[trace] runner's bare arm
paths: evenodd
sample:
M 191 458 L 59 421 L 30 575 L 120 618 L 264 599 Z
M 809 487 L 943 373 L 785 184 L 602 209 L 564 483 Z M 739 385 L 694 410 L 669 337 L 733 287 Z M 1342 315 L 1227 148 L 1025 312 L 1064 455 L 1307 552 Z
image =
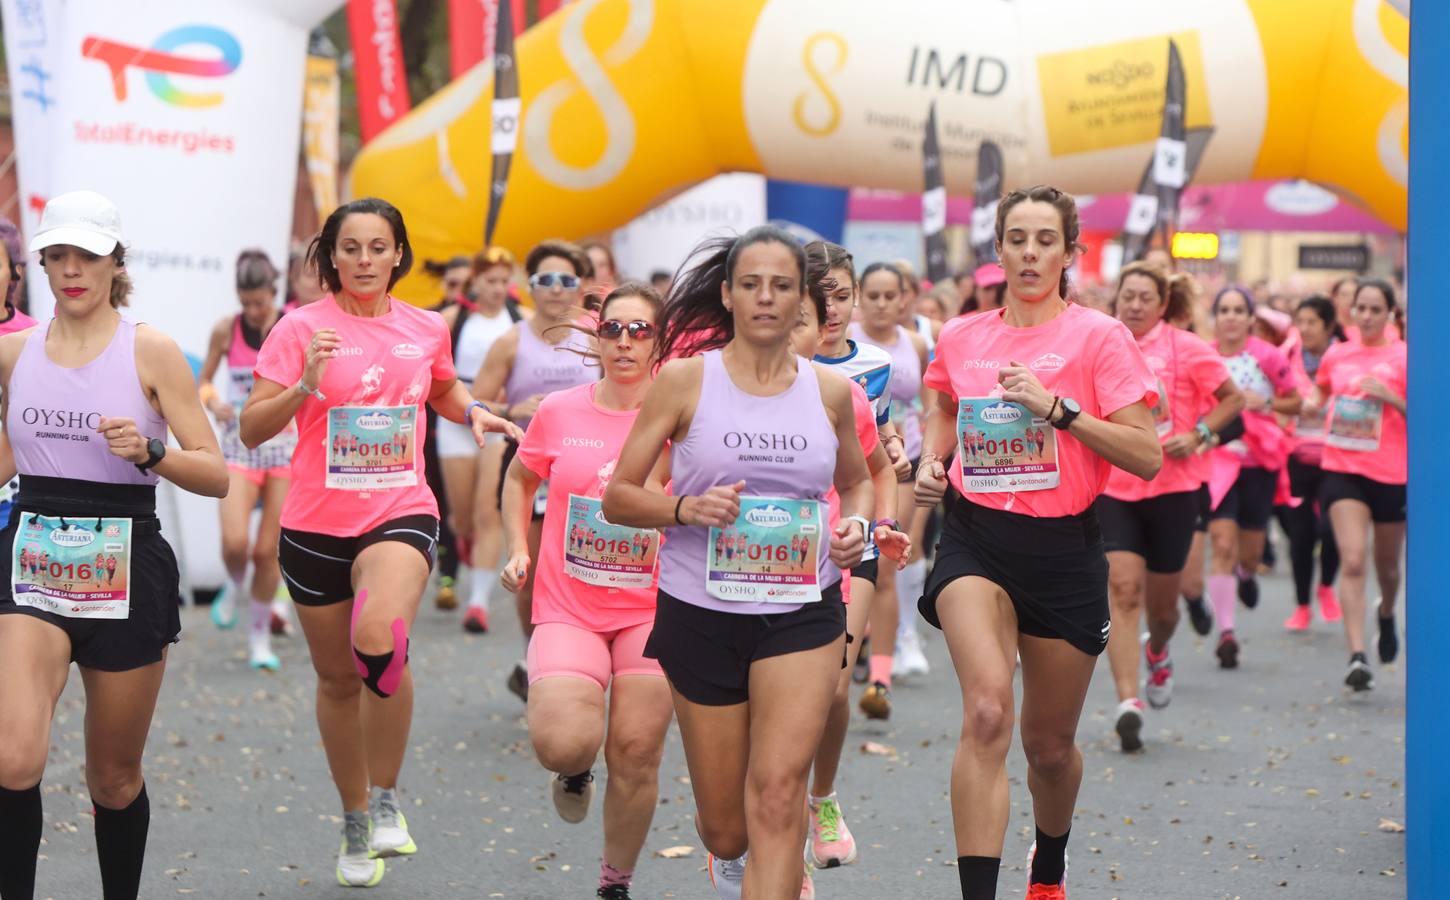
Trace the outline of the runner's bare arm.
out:
M 515 593 L 525 581 L 532 562 L 528 546 L 528 532 L 532 518 L 533 500 L 543 479 L 515 456 L 506 472 L 502 494 L 501 515 L 506 545 L 506 563 L 500 574 L 503 587 Z
M 143 386 L 175 437 L 180 449 L 170 449 L 152 471 L 185 490 L 206 496 L 223 497 L 228 493 L 229 476 L 215 434 L 196 393 L 190 366 L 175 341 L 157 329 L 142 326 L 137 329 L 136 366 Z M 165 435 L 145 435 L 140 438 L 142 446 L 139 458 L 132 458 L 131 462 L 144 463 L 149 456 L 144 447 L 146 439 Z M 103 418 L 100 424 L 100 430 L 119 420 Z
M 488 404 L 493 413 L 503 416 L 507 411 L 505 401 L 504 387 L 517 355 L 520 325 L 518 323 L 494 342 L 475 376 L 472 392 L 472 397 Z
M 818 365 L 814 365 L 821 387 L 821 397 L 833 422 L 838 442 L 834 480 L 841 502 L 841 518 L 856 516 L 869 519 L 874 510 L 875 499 L 871 476 L 855 430 L 854 410 L 849 390 L 849 384 L 837 375 Z
M 1214 396 L 1219 402 L 1203 416 L 1203 421 L 1211 431 L 1218 433 L 1243 411 L 1246 399 L 1233 380 L 1229 377 L 1214 391 Z
M 1151 412 L 1142 400 L 1107 415 L 1106 419 L 1094 417 L 1084 412 L 1073 421 L 1068 430 L 1087 447 L 1112 464 L 1146 481 L 1152 480 L 1161 467 L 1163 456 Z
M 523 433 L 517 426 L 499 416 L 483 410 L 473 414 L 469 414 L 469 407 L 475 399 L 467 387 L 459 379 L 455 378 L 448 382 L 436 383 L 428 402 L 439 416 L 453 422 L 473 427 L 476 420 L 480 420 L 484 431 L 506 434 L 516 440 L 522 440 Z
M 4 432 L 0 430 L 0 483 L 7 483 L 17 475 L 17 468 L 12 449 Z
M 1286 415 L 1297 415 L 1303 406 L 1303 397 L 1297 388 L 1290 388 L 1289 390 L 1275 396 L 1270 404 L 1274 412 Z
M 216 323 L 210 336 L 207 354 L 199 374 L 200 396 L 204 397 L 203 406 L 220 419 L 231 411 L 231 407 L 216 396 L 215 388 L 211 386 L 222 359 L 229 349 L 229 342 L 232 319 L 224 318 Z
M 603 513 L 610 523 L 640 528 L 664 528 L 677 525 L 676 510 L 680 512 L 680 520 L 693 524 L 704 524 L 699 514 L 723 517 L 728 511 L 724 498 L 670 497 L 646 487 L 646 482 L 669 441 L 683 439 L 687 434 L 701 387 L 704 362 L 697 358 L 674 360 L 664 364 L 650 389 L 622 450 L 613 476 L 603 498 Z
M 284 386 L 264 378 L 257 378 L 241 413 L 239 435 L 244 445 L 253 449 L 280 433 L 293 418 L 307 396 L 291 386 Z
M 948 483 L 945 466 L 955 449 L 956 435 L 957 401 L 947 392 L 935 392 L 935 402 L 929 406 L 924 431 L 922 450 L 914 490 L 917 507 L 931 508 L 943 499 Z

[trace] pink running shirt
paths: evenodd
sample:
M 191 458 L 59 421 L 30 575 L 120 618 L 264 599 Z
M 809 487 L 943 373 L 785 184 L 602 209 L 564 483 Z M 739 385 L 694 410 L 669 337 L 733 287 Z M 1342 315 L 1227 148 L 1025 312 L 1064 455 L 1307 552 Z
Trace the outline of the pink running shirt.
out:
M 1221 357 L 1237 385 L 1244 394 L 1255 394 L 1266 400 L 1288 395 L 1298 388 L 1288 361 L 1278 348 L 1257 337 L 1249 336 L 1243 348 L 1235 355 Z M 1243 465 L 1277 471 L 1284 467 L 1290 450 L 1291 439 L 1273 411 L 1252 411 L 1246 409 L 1242 414 L 1245 433 L 1243 439 L 1228 444 L 1225 448 L 1239 457 Z
M 1407 397 L 1407 343 L 1395 341 L 1382 345 L 1368 346 L 1354 340 L 1331 346 L 1321 361 L 1316 378 L 1316 383 L 1330 395 L 1327 405 L 1329 436 L 1324 447 L 1322 465 L 1323 470 L 1360 475 L 1385 484 L 1407 484 L 1407 433 L 1405 416 L 1388 404 L 1383 402 L 1380 421 L 1378 447 L 1373 450 L 1358 450 L 1335 446 L 1335 403 L 1341 398 L 1362 399 L 1370 396 L 1359 387 L 1361 379 L 1367 376 L 1378 379 L 1400 398 Z
M 656 601 L 657 567 L 655 581 L 647 588 L 615 589 L 589 584 L 566 574 L 564 556 L 570 495 L 600 500 L 615 469 L 619 454 L 639 412 L 606 409 L 595 402 L 596 382 L 552 392 L 545 397 L 532 420 L 515 457 L 534 474 L 550 483 L 538 559 L 534 561 L 535 583 L 532 617 L 533 624 L 562 623 L 598 633 L 613 632 L 653 621 Z
M 0 335 L 12 333 L 36 326 L 39 322 L 18 309 L 12 307 L 10 310 L 11 314 L 9 318 L 0 323 Z
M 315 331 L 334 327 L 341 340 L 340 354 L 327 363 L 320 389 L 326 400 L 306 397 L 296 415 L 299 437 L 291 468 L 291 483 L 280 522 L 287 529 L 345 537 L 362 535 L 385 521 L 409 515 L 438 515 L 437 502 L 426 482 L 421 448 L 426 435 L 426 416 L 423 408 L 435 385 L 455 380 L 448 328 L 440 315 L 388 296 L 389 311 L 376 318 L 354 317 L 342 311 L 331 293 L 319 300 L 284 315 L 271 330 L 259 352 L 254 375 L 293 390 L 304 372 L 306 349 Z M 325 488 L 329 410 L 339 406 L 414 407 L 415 429 L 410 440 L 416 465 L 416 484 L 364 491 Z
M 1171 436 L 1193 430 L 1203 409 L 1215 406 L 1214 392 L 1230 377 L 1226 367 L 1214 349 L 1196 335 L 1161 322 L 1136 341 L 1165 395 L 1154 408 L 1155 421 L 1161 418 L 1166 427 L 1159 431 L 1161 444 Z M 1165 453 L 1162 467 L 1154 480 L 1146 482 L 1116 467 L 1112 468 L 1106 494 L 1121 501 L 1133 502 L 1171 493 L 1195 491 L 1209 478 L 1210 461 L 1206 454 L 1195 453 L 1186 458 L 1175 458 Z
M 879 441 L 879 434 L 875 419 L 876 413 L 864 389 L 854 380 L 846 379 L 851 386 L 851 396 L 857 436 L 864 455 L 868 461 Z M 829 513 L 828 518 L 832 532 L 840 520 L 841 506 L 839 494 L 833 485 L 827 496 Z M 841 578 L 843 601 L 849 605 L 851 588 L 849 578 Z M 840 577 L 840 570 L 828 560 L 827 567 L 829 575 L 825 583 L 829 583 Z M 873 547 L 862 560 L 876 558 Z
M 1049 393 L 1077 400 L 1085 414 L 1102 419 L 1141 400 L 1151 408 L 1157 400 L 1157 384 L 1129 330 L 1119 320 L 1071 302 L 1056 318 L 1040 326 L 1021 328 L 1005 325 L 1003 309 L 954 318 L 945 324 L 925 376 L 925 384 L 957 401 L 965 397 L 1001 397 L 998 370 L 1014 361 L 1027 365 Z M 984 506 L 1036 517 L 1060 517 L 1084 512 L 1107 485 L 1111 465 L 1067 432 L 1046 427 L 1056 435 L 1059 485 L 1045 490 L 996 493 L 962 493 L 969 500 Z M 962 492 L 961 467 L 955 459 L 945 463 L 952 485 Z

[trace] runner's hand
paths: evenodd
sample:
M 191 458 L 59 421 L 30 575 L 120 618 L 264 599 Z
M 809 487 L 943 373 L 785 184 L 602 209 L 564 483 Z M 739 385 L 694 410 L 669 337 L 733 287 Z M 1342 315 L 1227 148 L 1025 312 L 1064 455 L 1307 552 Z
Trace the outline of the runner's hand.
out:
M 1260 412 L 1267 412 L 1271 407 L 1269 399 L 1253 391 L 1244 391 L 1245 405 L 1245 409 L 1249 411 Z
M 515 420 L 532 418 L 536 413 L 544 395 L 536 394 L 516 404 L 512 404 L 507 411 L 511 419 Z
M 524 437 L 524 431 L 519 426 L 508 420 L 504 419 L 478 407 L 474 407 L 476 414 L 471 414 L 471 428 L 477 445 L 482 448 L 485 442 L 485 434 L 490 433 L 500 433 L 520 443 Z
M 846 520 L 838 523 L 831 535 L 829 556 L 832 562 L 842 570 L 851 569 L 859 564 L 865 549 L 865 534 L 857 521 Z
M 1357 385 L 1359 389 L 1374 398 L 1386 401 L 1397 399 L 1387 386 L 1380 379 L 1367 375 L 1360 378 Z
M 895 477 L 898 483 L 905 483 L 911 479 L 911 462 L 905 453 L 902 441 L 898 440 L 889 440 L 883 445 L 891 463 Z
M 906 566 L 911 550 L 911 540 L 908 534 L 893 529 L 885 525 L 880 525 L 875 528 L 873 539 L 882 556 L 890 559 L 896 562 L 898 572 Z
M 1051 412 L 1055 402 L 1054 396 L 1046 390 L 1028 367 L 1016 361 L 1010 361 L 1008 365 L 999 370 L 998 380 L 1003 388 L 1003 400 L 1020 404 L 1039 418 L 1044 418 Z
M 301 381 L 310 390 L 316 390 L 320 388 L 328 361 L 334 357 L 341 346 L 341 340 L 334 328 L 325 328 L 314 332 L 305 354 L 304 370 Z
M 231 404 L 216 398 L 208 405 L 208 409 L 219 423 L 228 424 L 235 420 L 236 416 L 236 412 Z
M 1201 439 L 1196 431 L 1189 431 L 1176 434 L 1170 437 L 1162 446 L 1163 452 L 1174 458 L 1188 458 L 1196 453 L 1201 444 Z
M 102 417 L 96 430 L 107 442 L 109 451 L 120 458 L 137 465 L 146 463 L 150 457 L 147 447 L 148 439 L 141 435 L 133 419 L 128 417 Z
M 679 517 L 686 525 L 724 528 L 734 523 L 740 514 L 740 494 L 746 485 L 743 480 L 731 485 L 719 485 L 711 487 L 703 494 L 696 496 L 689 496 L 680 504 Z
M 930 508 L 941 502 L 948 484 L 944 463 L 939 459 L 933 457 L 923 460 L 918 469 L 914 490 L 916 506 Z
M 503 587 L 511 593 L 517 593 L 526 581 L 531 564 L 531 558 L 527 552 L 520 552 L 512 555 L 500 573 L 500 581 Z

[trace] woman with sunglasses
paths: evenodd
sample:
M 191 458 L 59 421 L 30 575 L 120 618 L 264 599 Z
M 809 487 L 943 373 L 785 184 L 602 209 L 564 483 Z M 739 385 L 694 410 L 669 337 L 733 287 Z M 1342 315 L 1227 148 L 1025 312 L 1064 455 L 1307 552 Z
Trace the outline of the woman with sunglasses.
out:
M 442 486 L 445 494 L 448 522 L 456 544 L 456 559 L 469 570 L 469 599 L 463 622 L 464 630 L 477 634 L 487 632 L 488 597 L 497 583 L 501 538 L 496 502 L 504 438 L 500 435 L 489 435 L 481 451 L 467 427 L 441 419 L 429 436 L 435 438 Z M 470 262 L 468 287 L 458 299 L 441 313 L 449 329 L 458 379 L 470 388 L 491 347 L 523 316 L 509 300 L 508 290 L 514 269 L 514 258 L 505 248 L 491 247 L 477 253 Z M 439 608 L 450 609 L 457 605 L 449 585 L 435 597 Z
M 642 655 L 655 614 L 658 532 L 613 526 L 599 513 L 602 496 L 649 386 L 659 297 L 649 286 L 628 281 L 606 296 L 590 354 L 603 372 L 600 380 L 550 393 L 540 404 L 506 474 L 502 506 L 509 556 L 501 575 L 504 588 L 516 592 L 533 570 L 532 636 L 528 650 L 528 730 L 538 760 L 549 772 L 554 808 L 564 821 L 577 824 L 585 818 L 594 792 L 592 768 L 602 745 L 608 774 L 604 800 L 604 850 L 597 897 L 626 900 L 637 859 L 649 828 L 658 795 L 658 769 L 672 712 L 669 691 L 658 662 Z M 546 479 L 550 485 L 536 564 L 529 540 L 535 491 Z M 666 453 L 649 481 L 652 489 L 663 492 L 661 474 L 669 471 Z
M 489 404 L 494 412 L 526 429 L 541 402 L 549 393 L 597 381 L 598 369 L 585 358 L 590 350 L 587 339 L 573 327 L 584 313 L 582 279 L 592 268 L 585 254 L 573 243 L 551 240 L 532 248 L 524 263 L 536 314 L 518 323 L 494 342 L 476 375 L 472 391 L 474 397 Z M 527 578 L 515 594 L 525 658 L 533 629 L 531 610 L 533 579 Z M 538 556 L 548 489 L 546 481 L 534 499 L 528 546 L 531 557 Z M 529 679 L 525 660 L 514 665 L 506 686 L 522 700 L 527 701 Z M 506 473 L 518 448 L 515 442 L 506 441 L 500 469 Z M 503 479 L 495 502 L 501 506 Z

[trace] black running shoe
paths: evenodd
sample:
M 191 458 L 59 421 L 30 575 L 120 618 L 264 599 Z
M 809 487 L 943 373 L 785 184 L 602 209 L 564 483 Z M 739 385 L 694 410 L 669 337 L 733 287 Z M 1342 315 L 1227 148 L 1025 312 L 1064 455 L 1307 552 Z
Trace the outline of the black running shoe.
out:
M 1202 597 L 1184 597 L 1192 628 L 1200 636 L 1207 636 L 1211 633 L 1213 621 L 1212 615 L 1207 605 Z
M 1238 667 L 1239 655 L 1240 648 L 1233 631 L 1225 631 L 1221 634 L 1216 652 L 1221 668 L 1226 669 L 1234 669 Z
M 1356 692 L 1370 691 L 1373 687 L 1373 676 L 1364 654 L 1355 652 L 1351 657 L 1347 674 L 1345 680 L 1345 684 Z
M 1247 609 L 1255 609 L 1259 601 L 1259 587 L 1256 577 L 1250 576 L 1246 578 L 1238 578 L 1237 583 L 1237 597 Z
M 527 703 L 529 690 L 528 674 L 526 664 L 520 661 L 513 668 L 507 680 L 506 685 L 509 691 L 519 698 L 523 702 Z
M 596 896 L 597 900 L 631 900 L 628 887 L 621 885 L 612 885 L 605 887 L 600 887 L 597 892 Z
M 1378 652 L 1381 663 L 1386 664 L 1393 662 L 1397 657 L 1399 646 L 1395 617 L 1392 613 L 1389 617 L 1379 616 Z

